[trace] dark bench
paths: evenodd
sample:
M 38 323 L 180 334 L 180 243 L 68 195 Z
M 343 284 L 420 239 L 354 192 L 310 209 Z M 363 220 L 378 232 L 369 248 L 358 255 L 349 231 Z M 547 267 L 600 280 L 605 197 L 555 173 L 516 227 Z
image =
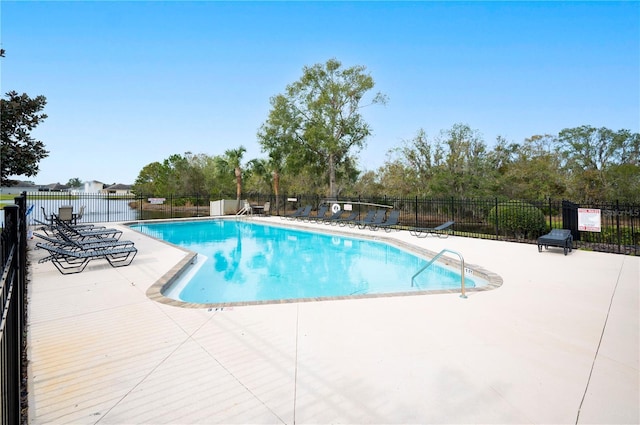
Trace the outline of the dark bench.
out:
M 564 255 L 567 255 L 567 253 L 572 251 L 573 239 L 570 229 L 552 229 L 548 234 L 541 236 L 537 239 L 538 251 L 542 253 L 542 249 L 543 245 L 547 250 L 549 246 L 560 247 L 564 249 Z

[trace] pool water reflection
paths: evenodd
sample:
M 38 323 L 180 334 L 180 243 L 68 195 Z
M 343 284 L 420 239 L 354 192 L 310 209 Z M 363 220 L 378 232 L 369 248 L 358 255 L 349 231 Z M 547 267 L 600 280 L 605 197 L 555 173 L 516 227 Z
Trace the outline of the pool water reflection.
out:
M 131 227 L 153 237 L 165 240 L 200 254 L 200 258 L 197 271 L 178 281 L 163 295 L 194 303 L 223 303 L 334 297 L 370 294 L 383 294 L 440 289 L 456 289 L 460 287 L 460 274 L 435 264 L 419 276 L 412 288 L 410 277 L 428 261 L 394 246 L 381 242 L 306 231 L 234 220 L 207 220 L 201 221 L 170 223 L 138 224 Z M 475 287 L 474 278 L 466 278 L 466 287 Z

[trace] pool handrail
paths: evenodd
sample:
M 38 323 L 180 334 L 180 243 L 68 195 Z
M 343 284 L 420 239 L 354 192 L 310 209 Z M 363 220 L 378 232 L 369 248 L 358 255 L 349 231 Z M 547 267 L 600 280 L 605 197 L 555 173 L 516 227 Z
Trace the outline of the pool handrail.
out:
M 460 297 L 466 299 L 465 280 L 465 276 L 464 272 L 465 268 L 464 258 L 459 252 L 452 250 L 448 249 L 444 249 L 435 256 L 424 266 L 417 272 L 412 276 L 411 281 L 411 286 L 414 287 L 414 279 L 421 273 L 437 260 L 445 253 L 448 252 L 456 255 L 460 258 L 461 264 L 461 269 L 460 273 L 461 279 L 461 293 Z

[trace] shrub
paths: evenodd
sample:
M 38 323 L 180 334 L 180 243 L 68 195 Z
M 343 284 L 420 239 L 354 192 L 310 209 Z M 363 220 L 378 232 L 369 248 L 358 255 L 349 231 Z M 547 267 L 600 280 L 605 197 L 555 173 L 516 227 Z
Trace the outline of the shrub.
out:
M 546 230 L 545 216 L 540 209 L 528 203 L 520 201 L 507 201 L 499 204 L 490 210 L 488 218 L 493 225 L 497 225 L 500 232 L 507 236 L 514 236 L 519 239 L 526 238 L 532 239 L 544 233 Z

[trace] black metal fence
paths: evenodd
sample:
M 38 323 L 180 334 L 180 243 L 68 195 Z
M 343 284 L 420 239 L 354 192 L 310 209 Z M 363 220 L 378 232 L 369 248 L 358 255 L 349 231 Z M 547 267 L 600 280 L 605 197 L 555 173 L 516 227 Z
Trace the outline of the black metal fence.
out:
M 333 199 L 297 194 L 269 195 L 251 194 L 246 196 L 250 203 L 260 205 L 270 201 L 270 215 L 284 215 L 292 213 L 298 207 L 309 204 L 316 208 L 322 204 L 337 204 L 364 213 L 370 209 L 385 207 L 401 210 L 400 228 L 423 227 L 433 227 L 450 220 L 454 220 L 453 233 L 459 236 L 494 239 L 528 243 L 535 243 L 537 237 L 552 228 L 566 228 L 572 230 L 576 248 L 607 252 L 640 255 L 640 204 L 625 204 L 617 202 L 582 202 L 578 204 L 561 200 L 531 201 L 505 201 L 498 199 L 461 199 L 457 198 L 435 199 L 412 197 L 341 197 Z M 47 193 L 37 192 L 29 195 L 30 202 L 35 205 L 32 220 L 44 220 L 44 214 L 55 213 L 60 205 L 71 205 L 76 212 L 83 206 L 85 212 L 79 221 L 90 222 L 100 222 L 207 216 L 210 212 L 210 202 L 218 199 L 200 195 L 169 195 L 158 197 L 136 195 Z M 599 211 L 601 219 L 599 231 L 581 229 L 578 222 L 578 212 L 580 208 Z
M 249 203 L 260 205 L 270 202 L 270 214 L 284 216 L 302 206 L 311 204 L 315 209 L 324 204 L 362 213 L 375 208 L 395 209 L 401 212 L 399 228 L 433 227 L 450 220 L 454 220 L 453 234 L 460 236 L 495 239 L 535 244 L 536 237 L 552 228 L 564 228 L 572 230 L 576 248 L 633 255 L 640 255 L 640 205 L 615 202 L 593 202 L 576 204 L 568 201 L 554 200 L 528 202 L 520 201 L 504 202 L 498 199 L 437 199 L 389 197 L 326 198 L 311 196 L 286 194 L 278 197 L 271 195 L 248 195 Z M 26 345 L 26 309 L 25 304 L 27 261 L 27 225 L 45 221 L 45 216 L 56 212 L 60 206 L 71 205 L 76 213 L 83 211 L 80 222 L 101 222 L 208 216 L 210 212 L 210 202 L 217 200 L 204 196 L 187 196 L 171 195 L 160 197 L 108 194 L 36 193 L 15 197 L 15 204 L 4 207 L 4 224 L 1 236 L 1 257 L 2 261 L 0 343 L 0 414 L 3 424 L 24 423 L 25 400 L 22 396 Z M 598 230 L 582 228 L 579 218 L 581 208 L 600 217 Z
M 27 263 L 26 193 L 15 199 L 15 205 L 4 206 L 4 221 L 1 236 L 1 252 L 2 268 L 0 305 L 2 309 L 2 315 L 0 319 L 0 415 L 2 424 L 12 424 L 27 423 L 23 415 L 25 401 L 23 397 L 23 374 L 27 371 L 23 370 L 23 359 L 26 355 L 26 307 L 25 302 Z

